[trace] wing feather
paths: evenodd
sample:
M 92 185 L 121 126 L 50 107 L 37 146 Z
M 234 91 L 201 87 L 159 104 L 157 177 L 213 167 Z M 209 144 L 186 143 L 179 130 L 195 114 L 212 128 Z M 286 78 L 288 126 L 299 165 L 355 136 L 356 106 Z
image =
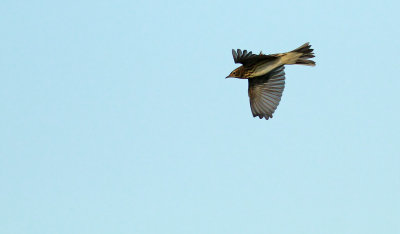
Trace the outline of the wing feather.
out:
M 236 50 L 232 49 L 232 53 L 233 57 L 235 63 L 240 63 L 244 65 L 247 64 L 252 63 L 263 60 L 271 60 L 276 59 L 276 56 L 266 55 L 263 54 L 257 55 L 254 54 L 250 51 L 238 49 Z
M 248 79 L 249 83 L 249 90 L 248 90 L 250 101 L 251 110 L 254 117 L 264 118 L 267 119 L 272 118 L 275 111 L 280 102 L 285 85 L 285 77 L 284 66 L 281 66 L 262 76 Z

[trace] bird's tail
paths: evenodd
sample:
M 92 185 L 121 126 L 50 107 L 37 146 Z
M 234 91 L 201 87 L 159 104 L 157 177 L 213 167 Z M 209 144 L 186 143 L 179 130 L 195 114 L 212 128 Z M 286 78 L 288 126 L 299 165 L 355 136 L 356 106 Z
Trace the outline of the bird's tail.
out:
M 310 66 L 315 66 L 315 62 L 312 60 L 309 59 L 315 57 L 313 51 L 313 49 L 311 49 L 311 45 L 308 42 L 306 43 L 294 50 L 286 54 L 291 55 L 292 59 L 293 58 L 290 64 L 298 64 Z

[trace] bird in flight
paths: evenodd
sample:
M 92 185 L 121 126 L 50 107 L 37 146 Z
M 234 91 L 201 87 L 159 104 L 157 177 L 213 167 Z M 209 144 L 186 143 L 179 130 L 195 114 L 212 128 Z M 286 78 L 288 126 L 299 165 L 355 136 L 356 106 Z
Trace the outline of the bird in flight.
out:
M 248 92 L 251 110 L 254 117 L 258 116 L 260 119 L 264 118 L 267 120 L 273 117 L 272 115 L 279 104 L 285 85 L 285 78 L 284 65 L 296 64 L 310 66 L 315 66 L 315 62 L 309 59 L 314 57 L 313 49 L 309 43 L 306 43 L 294 50 L 286 53 L 272 54 L 266 55 L 261 53 L 257 55 L 244 49 L 243 53 L 240 49 L 232 50 L 234 62 L 242 64 L 242 65 L 231 72 L 226 78 L 248 79 Z

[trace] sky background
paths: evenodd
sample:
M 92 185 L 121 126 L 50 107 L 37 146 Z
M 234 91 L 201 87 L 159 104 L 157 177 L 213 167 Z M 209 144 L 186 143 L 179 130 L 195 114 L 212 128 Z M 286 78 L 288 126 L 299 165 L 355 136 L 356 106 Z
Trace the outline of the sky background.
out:
M 0 9 L 0 234 L 76 234 L 127 233 L 150 234 L 235 234 L 250 233 L 309 234 L 400 233 L 400 129 L 399 125 L 400 21 L 398 1 L 227 1 L 220 0 L 196 1 L 19 1 L 3 0 Z M 237 66 L 233 63 L 231 48 L 238 48 L 267 53 L 278 53 L 292 50 L 309 41 L 315 50 L 317 67 L 287 66 L 285 91 L 273 119 L 269 121 L 252 118 L 247 95 L 247 80 L 223 79 Z

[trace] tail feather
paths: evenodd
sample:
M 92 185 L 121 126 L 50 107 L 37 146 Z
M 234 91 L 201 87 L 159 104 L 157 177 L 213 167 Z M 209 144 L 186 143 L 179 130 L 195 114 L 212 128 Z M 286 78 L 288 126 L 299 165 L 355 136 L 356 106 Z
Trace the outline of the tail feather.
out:
M 313 60 L 309 60 L 309 58 L 311 58 L 315 57 L 313 51 L 313 49 L 311 49 L 311 45 L 307 42 L 298 48 L 290 52 L 301 53 L 301 54 L 294 63 L 295 64 L 299 64 L 311 66 L 315 66 L 315 62 Z

